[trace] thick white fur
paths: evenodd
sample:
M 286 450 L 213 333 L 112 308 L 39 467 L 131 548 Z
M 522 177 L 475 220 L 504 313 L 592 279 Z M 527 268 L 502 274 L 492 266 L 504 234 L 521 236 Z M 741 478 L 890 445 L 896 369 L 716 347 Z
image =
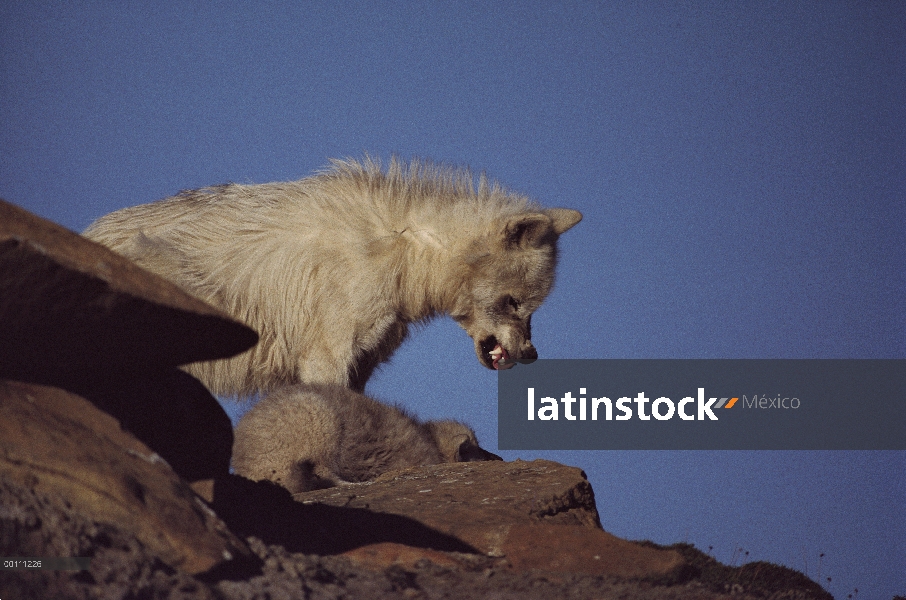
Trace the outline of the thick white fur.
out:
M 530 339 L 530 317 L 552 287 L 556 255 L 556 238 L 582 218 L 576 210 L 546 209 L 479 176 L 477 189 L 470 171 L 393 160 L 385 172 L 375 160 L 334 162 L 331 169 L 300 181 L 254 185 L 232 184 L 186 192 L 158 202 L 127 208 L 103 217 L 84 233 L 256 328 L 262 338 L 256 347 L 232 359 L 190 365 L 186 368 L 218 395 L 245 396 L 296 383 L 334 383 L 362 390 L 375 367 L 387 359 L 405 338 L 409 324 L 443 313 L 452 315 L 473 338 L 480 362 L 491 369 L 488 351 L 499 345 L 513 359 L 537 357 Z

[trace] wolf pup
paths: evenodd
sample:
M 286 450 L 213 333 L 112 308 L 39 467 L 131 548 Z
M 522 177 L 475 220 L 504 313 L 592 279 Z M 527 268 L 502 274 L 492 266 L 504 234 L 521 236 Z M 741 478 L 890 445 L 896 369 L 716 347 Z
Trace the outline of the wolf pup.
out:
M 244 416 L 236 427 L 233 449 L 233 467 L 236 473 L 252 480 L 270 480 L 283 486 L 293 493 L 332 486 L 342 483 L 369 481 L 386 472 L 410 467 L 455 462 L 503 460 L 498 456 L 480 448 L 474 433 L 468 426 L 455 421 L 437 421 L 421 422 L 397 407 L 388 405 L 343 387 L 335 385 L 309 386 L 288 386 L 271 393 Z
M 334 383 L 362 391 L 376 366 L 389 358 L 407 336 L 408 325 L 441 314 L 449 314 L 471 335 L 480 364 L 495 370 L 538 358 L 530 336 L 531 317 L 553 287 L 558 237 L 581 220 L 579 211 L 561 208 L 544 208 L 479 176 L 477 188 L 469 171 L 393 159 L 385 172 L 377 161 L 332 161 L 332 168 L 296 182 L 249 185 L 231 184 L 185 192 L 164 200 L 121 210 L 97 220 L 84 233 L 258 330 L 261 339 L 254 348 L 232 359 L 193 364 L 186 368 L 218 395 L 243 397 L 295 383 Z

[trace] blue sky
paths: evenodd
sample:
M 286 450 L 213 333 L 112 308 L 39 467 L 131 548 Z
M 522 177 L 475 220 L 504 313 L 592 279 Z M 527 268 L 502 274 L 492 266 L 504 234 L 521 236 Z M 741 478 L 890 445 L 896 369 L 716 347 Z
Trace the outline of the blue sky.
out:
M 298 179 L 325 165 L 329 157 L 400 154 L 471 166 L 548 205 L 580 209 L 586 219 L 563 237 L 557 287 L 533 320 L 533 340 L 543 358 L 906 358 L 906 4 L 892 2 L 604 3 L 302 3 L 1 2 L 0 7 L 0 196 L 79 232 L 104 213 L 210 184 Z M 590 475 L 605 528 L 623 537 L 669 543 L 689 540 L 729 563 L 734 548 L 817 575 L 818 554 L 836 598 L 886 599 L 906 592 L 906 452 L 605 452 L 502 452 L 507 459 L 545 457 L 581 467 Z M 404 403 L 423 417 L 455 417 L 472 422 L 486 447 L 496 446 L 496 375 L 477 365 L 469 337 L 447 318 L 422 327 L 368 386 L 380 398 Z

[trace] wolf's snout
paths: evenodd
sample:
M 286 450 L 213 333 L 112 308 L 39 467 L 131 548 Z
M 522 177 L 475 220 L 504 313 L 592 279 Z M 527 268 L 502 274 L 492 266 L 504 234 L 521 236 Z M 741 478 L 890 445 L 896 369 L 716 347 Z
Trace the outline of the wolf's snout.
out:
M 488 451 L 475 444 L 470 441 L 465 441 L 460 447 L 457 454 L 457 462 L 502 461 L 502 457 Z

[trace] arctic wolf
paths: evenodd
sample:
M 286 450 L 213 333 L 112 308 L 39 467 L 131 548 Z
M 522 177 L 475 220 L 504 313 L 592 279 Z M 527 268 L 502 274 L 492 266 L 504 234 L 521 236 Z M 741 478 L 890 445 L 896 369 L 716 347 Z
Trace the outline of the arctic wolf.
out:
M 410 467 L 443 463 L 502 459 L 479 447 L 475 434 L 467 425 L 454 421 L 437 421 L 421 422 L 399 409 L 338 385 L 315 386 L 301 385 L 286 387 L 271 393 L 244 416 L 236 427 L 233 449 L 233 467 L 236 473 L 252 480 L 270 480 L 285 487 L 294 493 L 343 483 L 369 481 L 386 472 Z
M 361 391 L 377 365 L 389 359 L 407 336 L 408 325 L 449 313 L 472 337 L 479 363 L 494 370 L 538 358 L 530 336 L 531 317 L 553 287 L 558 237 L 583 218 L 577 210 L 543 207 L 480 176 L 476 187 L 471 172 L 416 161 L 406 164 L 394 158 L 385 171 L 375 160 L 333 161 L 330 169 L 299 181 L 253 185 L 231 184 L 184 192 L 164 200 L 117 211 L 98 220 L 84 233 L 258 330 L 261 341 L 249 351 L 231 359 L 190 365 L 187 369 L 219 396 L 248 396 L 296 383 L 334 383 Z

